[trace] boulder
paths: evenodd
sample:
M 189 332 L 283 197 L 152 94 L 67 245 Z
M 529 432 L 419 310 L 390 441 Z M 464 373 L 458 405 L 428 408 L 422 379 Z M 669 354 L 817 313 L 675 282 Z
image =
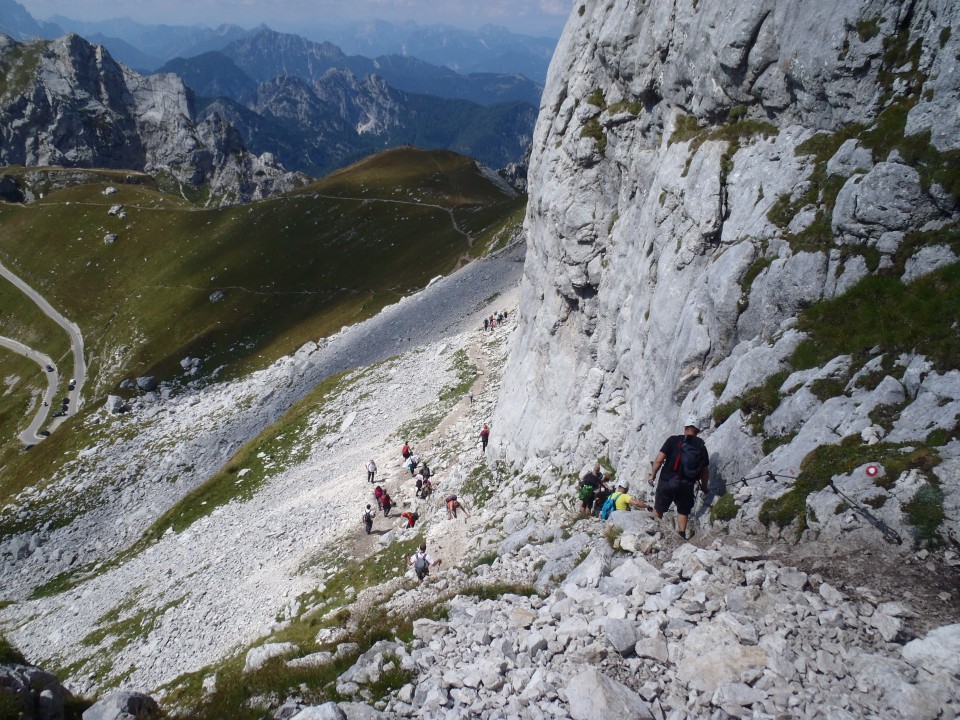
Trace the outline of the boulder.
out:
M 108 395 L 105 408 L 109 414 L 116 414 L 122 411 L 123 405 L 123 400 L 121 397 L 114 395 Z
M 902 657 L 909 663 L 918 668 L 922 668 L 933 674 L 938 674 L 960 678 L 960 624 L 953 624 L 940 627 L 928 633 L 925 637 L 912 640 L 902 647 Z
M 292 720 L 347 720 L 347 716 L 343 710 L 334 702 L 328 702 L 321 705 L 304 707 L 300 712 L 293 716 Z
M 593 548 L 585 559 L 567 576 L 565 584 L 572 584 L 578 587 L 587 587 L 596 588 L 599 584 L 601 577 L 607 573 L 609 554 L 598 548 Z
M 159 706 L 153 698 L 143 693 L 126 691 L 118 691 L 107 696 L 98 701 L 81 715 L 83 720 L 136 720 L 155 717 L 159 714 Z
M 152 376 L 143 376 L 136 379 L 136 385 L 138 389 L 144 392 L 151 392 L 157 389 L 158 385 L 156 378 Z
M 292 643 L 285 642 L 283 643 L 269 643 L 252 649 L 248 651 L 245 662 L 244 672 L 247 672 L 258 669 L 264 666 L 268 660 L 297 652 L 300 649 Z
M 653 715 L 647 703 L 635 692 L 623 684 L 608 677 L 592 667 L 587 667 L 584 671 L 577 674 L 565 687 L 569 705 L 570 715 L 573 720 L 610 720 L 610 718 L 629 718 L 633 720 L 653 719 Z

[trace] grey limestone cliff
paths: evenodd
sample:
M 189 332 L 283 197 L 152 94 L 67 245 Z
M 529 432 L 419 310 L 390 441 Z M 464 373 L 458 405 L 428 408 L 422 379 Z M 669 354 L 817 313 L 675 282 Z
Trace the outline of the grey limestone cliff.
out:
M 957 133 L 957 4 L 949 2 L 854 0 L 826 4 L 784 0 L 706 3 L 689 0 L 655 3 L 620 0 L 612 3 L 584 2 L 575 6 L 552 64 L 534 138 L 526 228 L 529 246 L 522 289 L 521 317 L 494 422 L 494 456 L 516 462 L 545 457 L 564 467 L 608 455 L 622 477 L 643 478 L 664 437 L 680 431 L 680 419 L 690 412 L 701 417 L 714 458 L 714 487 L 761 469 L 793 474 L 811 450 L 864 433 L 864 443 L 889 435 L 901 443 L 923 440 L 935 429 L 953 437 L 960 390 L 957 367 L 905 347 L 902 354 L 844 356 L 799 373 L 791 356 L 809 335 L 795 326 L 802 310 L 849 291 L 869 274 L 910 283 L 957 260 L 951 233 L 958 219 L 955 189 Z M 754 412 L 742 399 L 765 383 L 774 383 L 775 407 Z M 890 377 L 878 388 L 852 380 L 869 358 Z M 939 404 L 898 411 L 935 386 Z M 753 497 L 782 494 L 789 485 L 760 483 Z M 872 409 L 896 406 L 891 424 L 878 423 Z M 937 452 L 947 466 L 958 451 L 955 439 Z M 824 397 L 822 380 L 839 383 L 838 398 Z M 957 504 L 948 482 L 946 506 Z
M 22 44 L 0 35 L 0 60 L 7 78 L 0 91 L 0 163 L 32 166 L 107 167 L 171 174 L 178 182 L 196 188 L 205 186 L 216 201 L 230 202 L 254 199 L 305 184 L 305 176 L 288 173 L 268 155 L 256 157 L 247 152 L 235 128 L 215 115 L 199 122 L 195 114 L 192 95 L 176 75 L 166 74 L 143 77 L 114 61 L 106 50 L 72 34 L 53 41 Z

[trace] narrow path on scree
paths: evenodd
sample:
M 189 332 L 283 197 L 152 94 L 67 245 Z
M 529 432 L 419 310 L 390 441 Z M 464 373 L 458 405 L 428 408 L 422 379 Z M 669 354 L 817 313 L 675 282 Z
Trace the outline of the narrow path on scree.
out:
M 470 389 L 474 397 L 473 404 L 468 397 L 462 398 L 444 418 L 435 430 L 414 448 L 420 457 L 428 460 L 441 442 L 447 438 L 451 429 L 466 417 L 474 417 L 482 399 L 486 400 L 489 371 L 489 362 L 480 343 L 475 340 L 465 347 L 469 360 L 477 367 L 478 373 Z M 450 520 L 440 541 L 432 541 L 430 551 L 433 556 L 444 559 L 441 567 L 454 567 L 463 555 L 466 538 L 466 530 L 464 520 L 459 518 L 455 521 Z M 368 536 L 360 525 L 347 540 L 351 556 L 363 559 L 380 550 L 380 534 L 375 532 Z M 429 500 L 431 506 L 442 507 L 445 491 L 440 486 Z M 399 515 L 393 515 L 396 528 L 402 524 Z M 475 418 L 473 424 L 478 426 L 482 420 Z

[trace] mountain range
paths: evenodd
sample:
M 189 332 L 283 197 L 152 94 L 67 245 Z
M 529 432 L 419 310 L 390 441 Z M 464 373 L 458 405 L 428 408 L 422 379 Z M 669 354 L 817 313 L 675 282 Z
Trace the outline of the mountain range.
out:
M 383 148 L 406 144 L 448 149 L 473 156 L 496 168 L 518 163 L 529 145 L 541 87 L 518 74 L 477 73 L 465 76 L 408 56 L 392 55 L 372 59 L 347 55 L 329 42 L 316 43 L 299 36 L 274 32 L 265 28 L 250 32 L 226 24 L 216 30 L 162 26 L 150 30 L 129 21 L 110 23 L 108 30 L 122 31 L 136 44 L 107 42 L 106 35 L 93 34 L 138 64 L 130 54 L 151 47 L 145 36 L 185 54 L 204 49 L 197 56 L 174 59 L 161 68 L 152 83 L 166 83 L 165 75 L 175 73 L 192 92 L 182 104 L 190 108 L 182 115 L 199 124 L 220 117 L 239 133 L 237 141 L 257 154 L 275 159 L 286 169 L 319 176 Z M 2 0 L 4 25 L 12 37 L 23 37 L 60 28 L 39 24 L 14 0 Z M 11 134 L 3 155 L 11 162 L 31 162 L 29 153 L 15 148 L 20 139 Z M 101 165 L 115 167 L 117 149 L 110 149 Z M 60 162 L 94 162 L 66 154 L 56 155 Z M 76 26 L 90 33 L 93 26 Z M 154 166 L 138 163 L 141 170 Z M 8 98 L 16 106 L 18 97 Z
M 393 55 L 411 57 L 464 74 L 521 74 L 542 85 L 556 43 L 556 39 L 514 33 L 502 27 L 491 25 L 472 31 L 445 25 L 420 25 L 414 22 L 392 23 L 380 19 L 336 25 L 312 22 L 307 19 L 296 31 L 318 42 L 328 41 L 355 55 L 374 57 Z M 246 29 L 234 24 L 225 23 L 215 28 L 192 25 L 142 24 L 125 17 L 91 22 L 55 14 L 46 21 L 38 21 L 15 0 L 0 0 L 0 31 L 18 40 L 27 40 L 33 37 L 52 39 L 68 32 L 74 32 L 108 48 L 113 56 L 140 72 L 151 72 L 177 57 L 189 58 L 210 51 L 221 50 L 230 43 L 256 33 L 266 27 Z

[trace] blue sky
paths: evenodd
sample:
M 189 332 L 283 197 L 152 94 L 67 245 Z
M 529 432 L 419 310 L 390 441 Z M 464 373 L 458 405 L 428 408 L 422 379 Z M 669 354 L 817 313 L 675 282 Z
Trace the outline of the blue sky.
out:
M 391 21 L 414 20 L 422 24 L 442 23 L 473 29 L 487 23 L 501 25 L 515 32 L 554 36 L 558 35 L 571 9 L 573 0 L 82 0 L 18 0 L 35 17 L 42 20 L 57 14 L 81 20 L 98 20 L 125 16 L 144 23 L 163 23 L 177 25 L 201 24 L 214 26 L 227 22 L 249 27 L 264 23 L 281 30 L 295 28 L 299 24 L 331 24 L 349 20 L 378 18 Z

